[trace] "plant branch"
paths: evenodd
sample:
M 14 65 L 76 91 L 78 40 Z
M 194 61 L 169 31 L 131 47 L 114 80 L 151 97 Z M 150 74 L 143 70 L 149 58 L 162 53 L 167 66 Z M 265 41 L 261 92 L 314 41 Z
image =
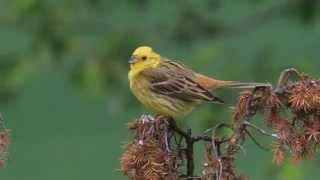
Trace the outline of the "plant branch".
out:
M 264 130 L 251 123 L 247 121 L 245 121 L 244 124 L 245 125 L 252 128 L 262 134 L 276 139 L 280 139 L 278 135 L 274 133 L 268 133 Z
M 131 173 L 131 170 L 136 173 L 134 177 L 138 177 L 142 173 L 144 178 L 154 171 L 154 176 L 163 178 L 163 174 L 170 179 L 181 179 L 190 180 L 194 179 L 211 180 L 232 180 L 247 179 L 236 174 L 234 166 L 235 154 L 240 150 L 244 150 L 242 144 L 249 137 L 259 148 L 266 149 L 254 136 L 249 130 L 253 130 L 265 136 L 270 137 L 277 142 L 273 148 L 274 156 L 274 162 L 280 164 L 284 157 L 284 151 L 290 153 L 294 159 L 299 160 L 304 158 L 308 155 L 314 155 L 320 143 L 320 118 L 319 114 L 320 96 L 320 80 L 315 79 L 305 75 L 302 76 L 296 69 L 288 69 L 281 72 L 277 86 L 274 90 L 271 86 L 257 87 L 252 91 L 245 91 L 240 94 L 233 118 L 232 126 L 228 124 L 222 123 L 211 128 L 200 135 L 193 136 L 191 129 L 185 130 L 181 129 L 177 126 L 176 121 L 169 117 L 159 116 L 155 119 L 148 117 L 143 117 L 138 120 L 133 127 L 136 131 L 136 139 L 129 147 L 123 158 L 122 168 L 125 173 Z M 194 145 L 198 142 L 206 142 L 205 160 L 203 173 L 202 177 L 194 175 Z M 273 130 L 273 133 L 268 132 L 252 123 L 254 116 L 258 113 L 262 113 L 266 121 L 266 125 Z M 222 128 L 228 128 L 232 130 L 230 137 L 226 138 L 222 138 L 218 136 L 218 130 Z M 186 173 L 181 173 L 180 166 L 186 161 Z M 289 81 L 290 77 L 295 74 L 300 78 L 295 82 Z M 293 116 L 281 117 L 288 112 Z M 132 166 L 132 159 L 138 162 Z M 153 164 L 148 162 L 154 160 Z M 158 168 L 162 169 L 160 174 Z M 145 160 L 146 156 L 150 159 Z M 142 152 L 143 156 L 138 152 Z

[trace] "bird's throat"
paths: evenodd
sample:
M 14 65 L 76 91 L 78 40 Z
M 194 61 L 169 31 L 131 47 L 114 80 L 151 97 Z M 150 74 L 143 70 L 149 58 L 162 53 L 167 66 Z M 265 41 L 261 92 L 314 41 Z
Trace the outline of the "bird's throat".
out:
M 128 74 L 128 76 L 130 83 L 132 83 L 134 78 L 140 73 L 146 69 L 149 68 L 154 68 L 158 66 L 160 62 L 154 62 L 152 63 L 148 63 L 150 64 L 145 63 L 141 63 L 131 64 L 130 66 L 130 70 Z

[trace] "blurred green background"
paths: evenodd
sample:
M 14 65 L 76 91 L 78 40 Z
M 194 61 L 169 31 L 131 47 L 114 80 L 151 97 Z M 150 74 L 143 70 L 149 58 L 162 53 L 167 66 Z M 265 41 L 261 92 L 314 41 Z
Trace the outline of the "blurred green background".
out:
M 127 80 L 128 59 L 133 50 L 139 45 L 150 45 L 164 56 L 181 61 L 196 70 L 219 79 L 266 82 L 275 83 L 281 70 L 290 67 L 294 67 L 317 77 L 320 77 L 320 8 L 318 0 L 289 0 L 285 1 L 253 0 L 236 1 L 232 0 L 178 0 L 174 1 L 122 0 L 0 0 L 0 108 L 12 132 L 12 142 L 9 159 L 5 168 L 0 169 L 0 180 L 50 180 L 125 179 L 119 171 L 119 159 L 122 152 L 122 147 L 131 137 L 125 125 L 146 111 L 130 93 Z M 256 147 L 252 142 L 248 141 L 245 145 L 246 153 L 239 153 L 237 161 L 238 172 L 248 175 L 252 180 L 265 180 L 269 179 L 288 180 L 314 179 L 320 176 L 320 158 L 293 165 L 289 160 L 282 166 L 272 165 L 272 152 L 267 152 Z M 179 121 L 184 127 L 192 127 L 195 133 L 199 133 L 221 121 L 231 121 L 231 111 L 229 107 L 235 102 L 238 90 L 220 90 L 215 92 L 226 101 L 226 105 L 204 104 L 188 117 Z M 197 173 L 200 174 L 203 144 L 199 144 L 196 149 L 197 159 Z M 258 117 L 254 121 L 260 125 L 262 120 Z M 259 136 L 267 144 L 271 142 Z

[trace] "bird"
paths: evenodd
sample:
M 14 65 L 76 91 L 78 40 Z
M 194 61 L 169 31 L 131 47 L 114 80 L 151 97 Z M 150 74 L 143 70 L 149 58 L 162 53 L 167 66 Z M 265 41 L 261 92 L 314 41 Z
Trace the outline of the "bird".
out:
M 130 88 L 135 97 L 147 108 L 159 115 L 166 116 L 173 118 L 182 117 L 190 113 L 195 107 L 203 102 L 211 102 L 221 104 L 225 102 L 210 91 L 220 88 L 253 88 L 259 86 L 265 86 L 265 83 L 252 83 L 218 80 L 196 72 L 180 62 L 163 57 L 149 46 L 140 46 L 134 50 L 129 60 L 130 68 L 128 75 Z

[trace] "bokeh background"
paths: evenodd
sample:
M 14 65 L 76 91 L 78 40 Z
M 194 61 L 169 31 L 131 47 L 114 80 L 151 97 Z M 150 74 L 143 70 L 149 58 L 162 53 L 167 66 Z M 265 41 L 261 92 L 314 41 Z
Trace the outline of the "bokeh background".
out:
M 320 77 L 320 8 L 318 0 L 244 0 L 240 1 L 228 0 L 164 0 L 160 1 L 134 0 L 0 0 L 0 107 L 8 126 L 12 131 L 12 142 L 9 159 L 5 168 L 0 169 L 0 180 L 50 180 L 125 179 L 119 171 L 119 159 L 122 152 L 122 147 L 131 137 L 125 125 L 147 111 L 142 107 L 129 91 L 127 76 L 129 56 L 136 47 L 142 45 L 150 45 L 164 56 L 182 61 L 194 69 L 220 79 L 265 82 L 275 83 L 280 72 L 285 68 L 294 67 L 315 77 Z M 314 179 L 320 176 L 320 161 L 319 157 L 293 165 L 289 159 L 283 166 L 275 166 L 272 162 L 272 153 L 258 148 L 250 140 L 244 145 L 246 153 L 239 153 L 237 161 L 238 172 L 249 175 L 252 180 L 289 180 Z M 230 106 L 235 103 L 238 90 L 220 90 L 215 92 L 226 101 L 226 105 L 204 104 L 189 116 L 178 121 L 182 126 L 191 127 L 195 133 L 199 133 L 220 121 L 230 122 L 231 116 Z M 197 159 L 197 173 L 200 174 L 203 144 L 199 144 L 196 149 Z M 267 145 L 271 143 L 267 138 L 257 136 Z M 255 122 L 261 124 L 262 119 L 258 117 Z

